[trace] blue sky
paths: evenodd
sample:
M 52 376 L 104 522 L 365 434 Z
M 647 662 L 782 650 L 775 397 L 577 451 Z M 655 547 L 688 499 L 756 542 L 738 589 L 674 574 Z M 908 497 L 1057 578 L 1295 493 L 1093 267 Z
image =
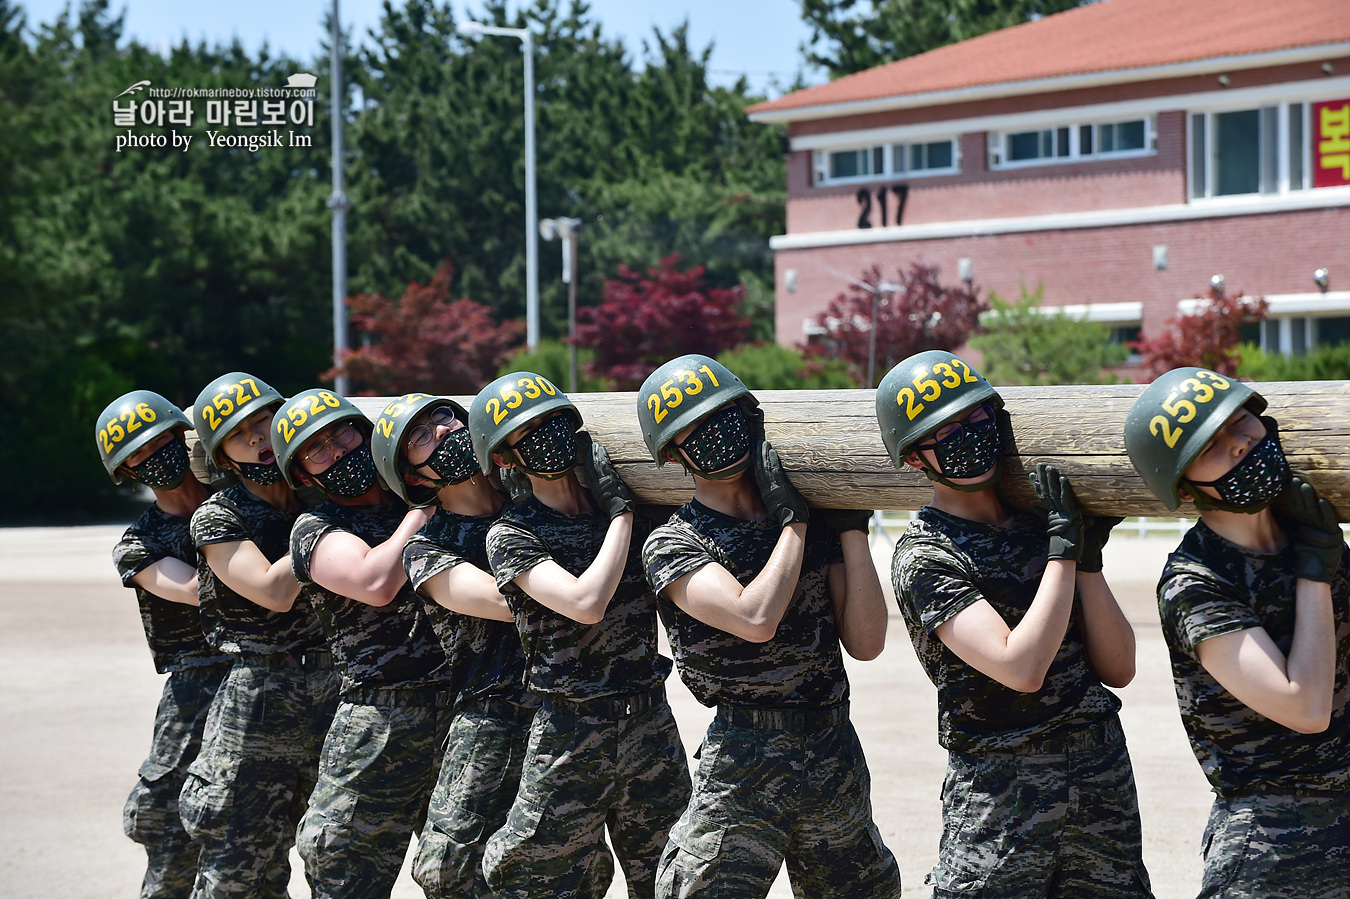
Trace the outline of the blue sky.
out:
M 807 28 L 801 23 L 796 0 L 591 0 L 591 14 L 600 20 L 605 34 L 622 37 L 635 58 L 640 58 L 640 42 L 651 35 L 653 25 L 667 31 L 687 18 L 693 45 L 698 48 L 714 43 L 712 66 L 717 83 L 730 83 L 739 72 L 745 72 L 756 87 L 766 90 L 774 77 L 786 85 L 801 65 L 800 44 L 807 38 Z M 194 40 L 227 41 L 236 36 L 251 50 L 265 42 L 303 60 L 318 52 L 322 17 L 332 0 L 231 0 L 225 3 L 196 0 L 113 0 L 113 10 L 126 8 L 126 33 L 153 47 L 163 48 L 186 37 Z M 355 25 L 362 36 L 379 22 L 382 0 L 339 0 L 344 26 Z M 71 0 L 22 0 L 31 25 L 52 21 Z M 481 8 L 476 0 L 454 0 L 454 7 L 460 18 Z M 823 73 L 807 71 L 809 83 L 824 81 Z

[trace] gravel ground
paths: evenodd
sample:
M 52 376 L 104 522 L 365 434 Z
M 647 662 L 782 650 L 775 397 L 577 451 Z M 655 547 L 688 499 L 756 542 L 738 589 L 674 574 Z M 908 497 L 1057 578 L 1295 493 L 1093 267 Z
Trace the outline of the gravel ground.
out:
M 120 810 L 146 750 L 162 680 L 151 667 L 132 594 L 120 586 L 108 555 L 123 526 L 0 529 L 0 719 L 9 723 L 0 734 L 0 895 L 13 899 L 136 896 L 144 863 L 142 851 L 120 833 Z M 1138 674 L 1133 684 L 1119 692 L 1140 795 L 1144 832 L 1144 856 L 1158 899 L 1180 899 L 1196 894 L 1200 877 L 1199 843 L 1211 797 L 1181 729 L 1153 597 L 1154 582 L 1177 536 L 1140 538 L 1119 534 L 1106 548 L 1106 573 L 1138 635 Z M 900 860 L 906 899 L 928 895 L 922 880 L 935 861 L 941 827 L 939 794 L 946 755 L 936 743 L 935 691 L 922 672 L 892 602 L 887 650 L 875 662 L 850 664 L 854 719 L 872 771 L 874 814 L 885 839 Z M 672 677 L 670 697 L 688 751 L 692 754 L 712 716 Z M 883 582 L 888 579 L 890 544 L 880 535 L 873 542 Z M 392 895 L 398 899 L 421 897 L 406 868 Z M 291 895 L 296 899 L 309 895 L 295 856 Z M 790 897 L 786 876 L 781 875 L 769 896 Z M 609 896 L 624 895 L 618 881 Z

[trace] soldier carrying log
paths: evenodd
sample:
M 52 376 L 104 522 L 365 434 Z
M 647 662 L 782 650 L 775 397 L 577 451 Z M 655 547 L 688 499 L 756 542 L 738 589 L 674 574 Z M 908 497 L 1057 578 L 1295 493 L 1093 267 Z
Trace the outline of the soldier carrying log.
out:
M 1081 514 L 1068 479 L 1050 465 L 1038 465 L 1030 480 L 1044 507 L 1041 515 L 1006 508 L 996 491 L 1007 428 L 999 393 L 967 363 L 948 352 L 928 351 L 903 360 L 883 378 L 876 395 L 878 421 L 893 462 L 924 472 L 933 481 L 933 498 L 897 543 L 892 570 L 895 593 L 919 659 L 939 692 L 939 741 L 950 753 L 942 800 L 944 825 L 937 865 L 928 877 L 936 898 L 974 892 L 998 897 L 1151 897 L 1149 880 L 1142 861 L 1142 834 L 1133 773 L 1117 713 L 1121 704 L 1104 686 L 1123 687 L 1134 677 L 1134 635 L 1101 572 L 1103 546 L 1116 519 L 1090 519 Z
M 1274 418 L 1261 417 L 1267 401 L 1249 386 L 1202 368 L 1179 368 L 1157 378 L 1137 399 L 1124 427 L 1125 445 L 1139 476 L 1171 511 L 1188 500 L 1199 510 L 1200 520 L 1169 558 L 1158 586 L 1158 605 L 1183 723 L 1195 754 L 1216 795 L 1205 834 L 1202 897 L 1350 897 L 1350 565 L 1334 507 L 1301 478 L 1291 477 Z

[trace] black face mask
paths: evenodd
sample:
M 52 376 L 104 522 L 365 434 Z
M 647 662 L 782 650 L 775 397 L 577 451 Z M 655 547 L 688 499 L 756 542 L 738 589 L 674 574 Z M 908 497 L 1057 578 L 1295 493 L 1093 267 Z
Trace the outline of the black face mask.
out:
M 279 467 L 275 462 L 263 464 L 257 463 L 235 462 L 239 469 L 242 476 L 262 486 L 267 486 L 275 484 L 281 481 L 283 476 Z
M 549 480 L 560 478 L 576 466 L 578 452 L 575 432 L 570 418 L 564 414 L 557 414 L 547 419 L 543 424 L 510 448 L 517 453 L 522 467 L 527 473 Z
M 462 427 L 451 432 L 439 443 L 425 462 L 419 467 L 428 467 L 436 474 L 441 486 L 458 484 L 476 475 L 479 471 L 479 465 L 473 449 L 471 433 L 467 427 Z
M 749 463 L 748 455 L 751 444 L 751 431 L 746 413 L 739 404 L 734 404 L 712 414 L 690 433 L 683 443 L 674 444 L 684 455 L 689 466 L 703 477 L 718 480 L 734 476 L 745 470 Z
M 190 465 L 185 443 L 180 439 L 175 439 L 156 450 L 138 465 L 129 469 L 136 479 L 147 486 L 157 490 L 170 490 L 179 486 L 185 479 L 190 469 Z
M 1219 495 L 1218 503 L 1204 494 L 1196 492 L 1196 506 L 1203 510 L 1212 508 L 1252 513 L 1262 510 L 1279 495 L 1289 477 L 1289 468 L 1279 443 L 1273 434 L 1268 433 L 1252 447 L 1244 458 L 1222 477 L 1208 482 L 1190 481 L 1192 485 L 1212 487 Z
M 996 419 L 991 415 L 987 421 L 976 423 L 964 423 L 960 435 L 935 444 L 934 450 L 942 474 L 949 478 L 970 478 L 977 477 L 991 470 L 999 462 L 1002 452 L 1001 436 L 998 431 Z
M 377 482 L 377 472 L 369 445 L 364 443 L 358 447 L 348 452 L 323 473 L 312 475 L 324 490 L 333 496 L 344 498 L 354 498 L 362 495 L 374 487 Z

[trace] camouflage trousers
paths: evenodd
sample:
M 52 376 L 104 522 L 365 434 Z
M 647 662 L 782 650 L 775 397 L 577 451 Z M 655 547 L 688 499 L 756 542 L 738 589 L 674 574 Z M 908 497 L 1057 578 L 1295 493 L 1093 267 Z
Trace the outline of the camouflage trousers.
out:
M 210 705 L 229 668 L 228 663 L 169 672 L 157 710 L 150 753 L 139 769 L 139 777 L 123 809 L 123 828 L 128 837 L 144 846 L 149 859 L 140 894 L 141 899 L 163 899 L 188 896 L 196 875 L 199 849 L 184 829 L 179 816 L 179 796 L 189 765 L 198 754 Z
M 785 860 L 796 897 L 863 897 L 867 899 L 900 899 L 900 868 L 873 821 L 870 799 L 871 777 L 845 703 L 833 708 L 795 711 L 720 707 L 701 745 L 692 801 L 671 832 L 658 871 L 657 896 L 749 899 L 766 896 Z
M 225 897 L 284 897 L 289 879 L 289 850 L 295 839 L 295 829 L 317 775 L 320 748 L 337 700 L 339 678 L 326 651 L 307 654 L 303 660 L 275 657 L 241 657 L 229 672 L 210 709 L 201 753 L 191 766 L 181 795 L 180 812 L 184 826 L 201 847 L 199 868 L 193 892 L 194 899 Z
M 1200 899 L 1350 899 L 1350 792 L 1286 791 L 1225 798 L 1216 796 L 1204 835 L 1204 869 Z
M 533 722 L 519 786 L 505 825 L 489 838 L 482 865 L 490 888 L 506 899 L 602 899 L 613 877 L 613 859 L 603 839 L 606 828 L 622 867 L 630 897 L 653 897 L 656 867 L 669 830 L 687 804 L 691 788 L 686 757 L 662 686 L 647 693 L 576 702 L 546 696 Z
M 433 792 L 411 875 L 429 899 L 462 899 L 492 896 L 481 868 L 486 839 L 504 824 L 517 791 L 535 705 L 520 705 L 502 698 L 486 698 L 466 703 L 455 711 L 438 782 Z
M 451 721 L 450 694 L 432 689 L 360 688 L 345 693 L 324 744 L 318 780 L 299 828 L 297 841 L 316 899 L 372 899 L 389 896 L 406 855 L 412 835 L 422 830 L 430 796 L 437 781 L 443 749 Z
M 1133 773 L 1119 721 L 1114 718 L 1079 734 L 1022 749 L 975 754 L 950 753 L 943 791 L 943 828 L 937 865 L 927 878 L 935 897 L 994 897 L 1012 899 L 1051 897 L 1122 899 L 1153 896 L 1142 858 L 1142 835 Z

